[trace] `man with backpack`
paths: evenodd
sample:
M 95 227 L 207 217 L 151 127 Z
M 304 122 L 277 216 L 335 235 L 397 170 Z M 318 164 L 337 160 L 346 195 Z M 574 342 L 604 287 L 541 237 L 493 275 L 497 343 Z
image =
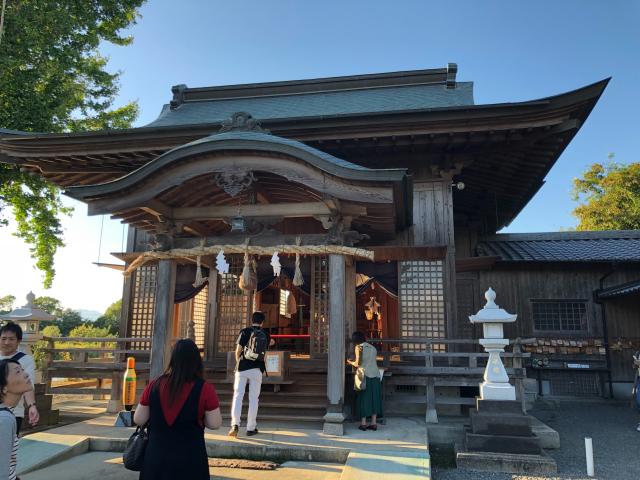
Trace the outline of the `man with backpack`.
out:
M 252 326 L 241 330 L 236 343 L 236 366 L 234 382 L 234 390 L 231 415 L 232 415 L 231 426 L 228 436 L 237 437 L 241 419 L 242 404 L 247 383 L 249 384 L 249 405 L 247 417 L 247 436 L 253 436 L 258 434 L 258 429 L 256 428 L 259 398 L 263 374 L 266 370 L 264 358 L 270 342 L 269 332 L 261 328 L 265 318 L 264 312 L 257 311 L 252 314 Z
M 35 375 L 35 362 L 32 356 L 18 350 L 20 344 L 23 338 L 23 332 L 21 327 L 17 323 L 9 322 L 0 328 L 0 360 L 11 359 L 19 362 L 24 371 L 28 374 L 33 385 Z M 39 413 L 36 405 L 34 389 L 32 389 L 26 393 L 13 410 L 16 419 L 17 429 L 17 434 L 19 434 L 26 413 L 28 416 L 29 423 L 33 426 L 37 424 L 39 420 Z

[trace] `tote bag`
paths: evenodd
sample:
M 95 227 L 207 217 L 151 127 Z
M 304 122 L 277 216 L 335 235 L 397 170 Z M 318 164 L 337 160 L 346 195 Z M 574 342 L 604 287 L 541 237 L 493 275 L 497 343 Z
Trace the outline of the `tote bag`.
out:
M 143 426 L 138 426 L 129 439 L 123 453 L 123 462 L 126 469 L 134 471 L 141 471 L 144 463 L 144 457 L 149 437 L 149 421 Z

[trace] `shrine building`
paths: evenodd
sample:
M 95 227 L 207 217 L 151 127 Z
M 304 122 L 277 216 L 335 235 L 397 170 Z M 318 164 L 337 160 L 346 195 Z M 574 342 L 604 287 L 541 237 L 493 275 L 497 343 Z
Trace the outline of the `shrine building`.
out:
M 640 349 L 637 313 L 640 302 L 640 231 L 501 234 L 540 189 L 548 172 L 583 125 L 605 89 L 609 79 L 550 97 L 522 102 L 476 105 L 471 81 L 458 81 L 455 63 L 445 68 L 305 80 L 192 88 L 182 85 L 172 87 L 172 97 L 152 123 L 132 129 L 60 134 L 0 131 L 0 160 L 44 178 L 63 189 L 65 194 L 88 205 L 88 215 L 107 215 L 128 225 L 126 251 L 113 253 L 125 262 L 121 337 L 152 337 L 149 366 L 152 377 L 163 372 L 172 341 L 191 336 L 201 349 L 209 379 L 215 382 L 223 401 L 229 403 L 227 356 L 254 309 L 262 310 L 280 356 L 273 363 L 279 371 L 271 392 L 261 399 L 260 416 L 320 421 L 327 412 L 348 412 L 352 389 L 344 358 L 352 352 L 350 333 L 361 329 L 378 349 L 385 369 L 385 410 L 391 414 L 429 411 L 433 414 L 459 412 L 471 405 L 481 373 L 482 351 L 474 343 L 482 334 L 467 318 L 483 306 L 483 293 L 490 285 L 497 293 L 497 304 L 519 317 L 504 332 L 525 353 L 519 395 L 606 396 L 625 391 L 632 380 L 630 352 Z M 242 288 L 238 280 L 246 267 L 253 279 Z

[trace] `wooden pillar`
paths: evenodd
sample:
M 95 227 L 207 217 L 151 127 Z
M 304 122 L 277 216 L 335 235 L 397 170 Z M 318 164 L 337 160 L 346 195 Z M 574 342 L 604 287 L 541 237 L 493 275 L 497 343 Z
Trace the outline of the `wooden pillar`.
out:
M 328 406 L 327 413 L 324 418 L 325 422 L 323 430 L 327 434 L 342 435 L 344 416 L 343 412 L 345 377 L 345 343 L 346 307 L 344 286 L 346 278 L 345 257 L 341 255 L 329 255 L 329 278 L 330 282 L 329 293 L 329 325 L 327 387 Z
M 173 311 L 175 288 L 176 264 L 174 260 L 159 260 L 158 265 L 154 322 L 151 352 L 150 379 L 155 378 L 162 374 L 168 362 L 170 353 L 171 324 L 173 315 Z
M 356 329 L 356 294 L 355 290 L 356 284 L 356 265 L 355 260 L 351 257 L 346 257 L 345 284 L 344 290 L 345 294 L 346 310 L 346 319 L 345 323 L 346 333 L 346 342 L 347 344 L 352 334 Z
M 133 284 L 132 280 L 133 276 L 131 275 L 124 278 L 123 285 L 123 291 L 118 334 L 119 337 L 128 337 L 131 323 L 131 304 Z M 122 385 L 123 373 L 114 368 L 112 375 L 112 380 L 110 397 L 107 407 L 107 413 L 116 413 L 122 410 Z M 129 226 L 127 232 L 127 241 L 126 252 L 135 252 L 136 230 L 134 227 Z M 127 360 L 123 354 L 114 354 L 114 363 L 122 363 Z M 129 345 L 122 343 L 117 343 L 116 346 L 124 350 L 130 349 Z M 126 263 L 125 268 L 130 264 Z
M 209 274 L 209 286 L 207 304 L 207 310 L 205 330 L 205 345 L 204 358 L 208 361 L 213 360 L 217 351 L 217 338 L 216 334 L 217 328 L 218 304 L 218 296 L 219 276 L 217 271 L 215 268 L 211 268 Z

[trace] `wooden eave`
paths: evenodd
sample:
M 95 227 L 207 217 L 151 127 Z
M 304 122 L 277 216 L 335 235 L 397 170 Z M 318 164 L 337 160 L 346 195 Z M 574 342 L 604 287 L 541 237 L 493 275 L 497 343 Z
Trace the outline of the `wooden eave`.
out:
M 407 167 L 418 181 L 420 175 L 452 172 L 468 186 L 465 190 L 454 194 L 456 212 L 467 216 L 469 221 L 482 223 L 488 233 L 509 224 L 543 184 L 545 176 L 584 122 L 608 83 L 607 79 L 574 91 L 536 101 L 381 113 L 270 120 L 261 123 L 275 135 L 297 140 L 352 162 L 375 168 Z M 136 169 L 172 148 L 211 134 L 220 128 L 218 122 L 205 125 L 143 128 L 109 132 L 15 136 L 0 138 L 0 161 L 16 164 L 28 171 L 33 171 L 62 187 L 100 183 L 116 179 Z

